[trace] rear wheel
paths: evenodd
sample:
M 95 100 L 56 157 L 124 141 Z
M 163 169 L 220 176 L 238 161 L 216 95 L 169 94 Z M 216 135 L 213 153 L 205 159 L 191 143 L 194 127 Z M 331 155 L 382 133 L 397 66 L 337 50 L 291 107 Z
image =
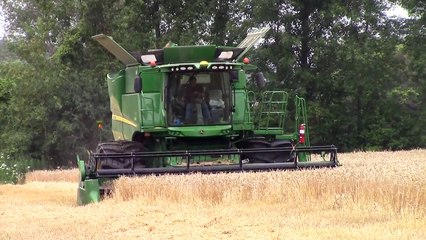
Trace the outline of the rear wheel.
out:
M 111 154 L 110 158 L 107 156 L 102 158 L 98 163 L 97 169 L 116 169 L 131 168 L 131 157 L 114 157 L 113 154 L 128 154 L 136 152 L 146 152 L 144 145 L 142 143 L 133 141 L 116 141 L 114 142 L 100 143 L 96 149 L 96 153 Z M 134 168 L 145 168 L 145 163 L 144 159 L 140 158 L 134 158 Z

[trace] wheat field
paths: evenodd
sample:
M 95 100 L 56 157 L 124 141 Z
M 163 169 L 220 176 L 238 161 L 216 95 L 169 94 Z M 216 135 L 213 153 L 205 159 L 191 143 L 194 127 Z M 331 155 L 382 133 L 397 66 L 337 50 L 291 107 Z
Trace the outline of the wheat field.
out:
M 37 171 L 27 174 L 25 185 L 0 185 L 0 239 L 187 239 L 409 239 L 426 239 L 426 149 L 395 152 L 361 152 L 340 154 L 339 159 L 344 166 L 333 169 L 204 175 L 198 174 L 189 175 L 133 178 L 123 177 L 113 183 L 114 191 L 112 195 L 100 203 L 83 206 L 76 206 L 78 170 Z

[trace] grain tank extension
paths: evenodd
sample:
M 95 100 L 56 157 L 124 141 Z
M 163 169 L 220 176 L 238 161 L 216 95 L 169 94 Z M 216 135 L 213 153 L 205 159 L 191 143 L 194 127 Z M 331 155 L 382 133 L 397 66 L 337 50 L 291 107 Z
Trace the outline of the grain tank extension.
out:
M 78 191 L 78 201 L 79 205 L 99 201 L 109 182 L 120 176 L 175 174 L 198 172 L 206 173 L 227 172 L 256 171 L 326 167 L 334 167 L 338 165 L 336 146 L 310 146 L 309 131 L 305 99 L 283 91 L 262 91 L 265 81 L 262 73 L 256 71 L 256 67 L 243 57 L 247 50 L 253 46 L 269 29 L 262 29 L 248 34 L 242 43 L 236 47 L 206 45 L 200 46 L 170 46 L 141 53 L 129 53 L 110 37 L 102 34 L 92 37 L 125 65 L 125 68 L 117 73 L 107 75 L 108 88 L 112 121 L 113 142 L 100 143 L 87 161 L 77 158 L 81 176 Z M 257 84 L 259 92 L 249 91 L 248 86 L 250 81 Z

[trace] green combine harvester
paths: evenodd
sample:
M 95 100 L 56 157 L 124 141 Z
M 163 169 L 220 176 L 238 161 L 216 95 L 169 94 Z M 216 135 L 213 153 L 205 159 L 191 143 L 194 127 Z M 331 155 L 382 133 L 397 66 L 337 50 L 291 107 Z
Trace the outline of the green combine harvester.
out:
M 255 68 L 244 55 L 270 29 L 265 28 L 249 33 L 242 43 L 235 47 L 206 45 L 202 46 L 167 46 L 162 49 L 150 50 L 144 53 L 129 53 L 110 37 L 102 34 L 92 37 L 125 65 L 125 69 L 113 74 L 108 74 L 107 79 L 112 117 L 112 130 L 115 141 L 98 144 L 95 152 L 90 154 L 88 161 L 77 159 L 81 177 L 78 190 L 78 204 L 82 205 L 99 201 L 110 185 L 111 180 L 124 176 L 133 176 L 171 174 L 258 171 L 328 167 L 338 166 L 337 149 L 334 145 L 324 146 L 310 146 L 308 125 L 305 100 L 295 95 L 290 96 L 286 91 L 263 91 L 266 81 L 261 72 L 257 72 Z M 256 84 L 258 91 L 248 91 L 249 82 Z

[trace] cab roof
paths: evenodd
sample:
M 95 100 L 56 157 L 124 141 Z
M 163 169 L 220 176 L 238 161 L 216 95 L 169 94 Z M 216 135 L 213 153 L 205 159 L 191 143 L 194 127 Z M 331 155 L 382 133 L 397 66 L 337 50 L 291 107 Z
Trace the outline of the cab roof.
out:
M 131 55 L 141 64 L 145 65 L 150 63 L 151 61 L 155 61 L 157 65 L 164 64 L 189 63 L 199 63 L 200 61 L 217 62 L 232 62 L 236 60 L 245 49 L 245 48 L 230 47 L 210 45 L 206 45 L 202 46 L 177 46 L 167 47 L 160 49 L 150 50 L 144 53 L 136 52 Z

